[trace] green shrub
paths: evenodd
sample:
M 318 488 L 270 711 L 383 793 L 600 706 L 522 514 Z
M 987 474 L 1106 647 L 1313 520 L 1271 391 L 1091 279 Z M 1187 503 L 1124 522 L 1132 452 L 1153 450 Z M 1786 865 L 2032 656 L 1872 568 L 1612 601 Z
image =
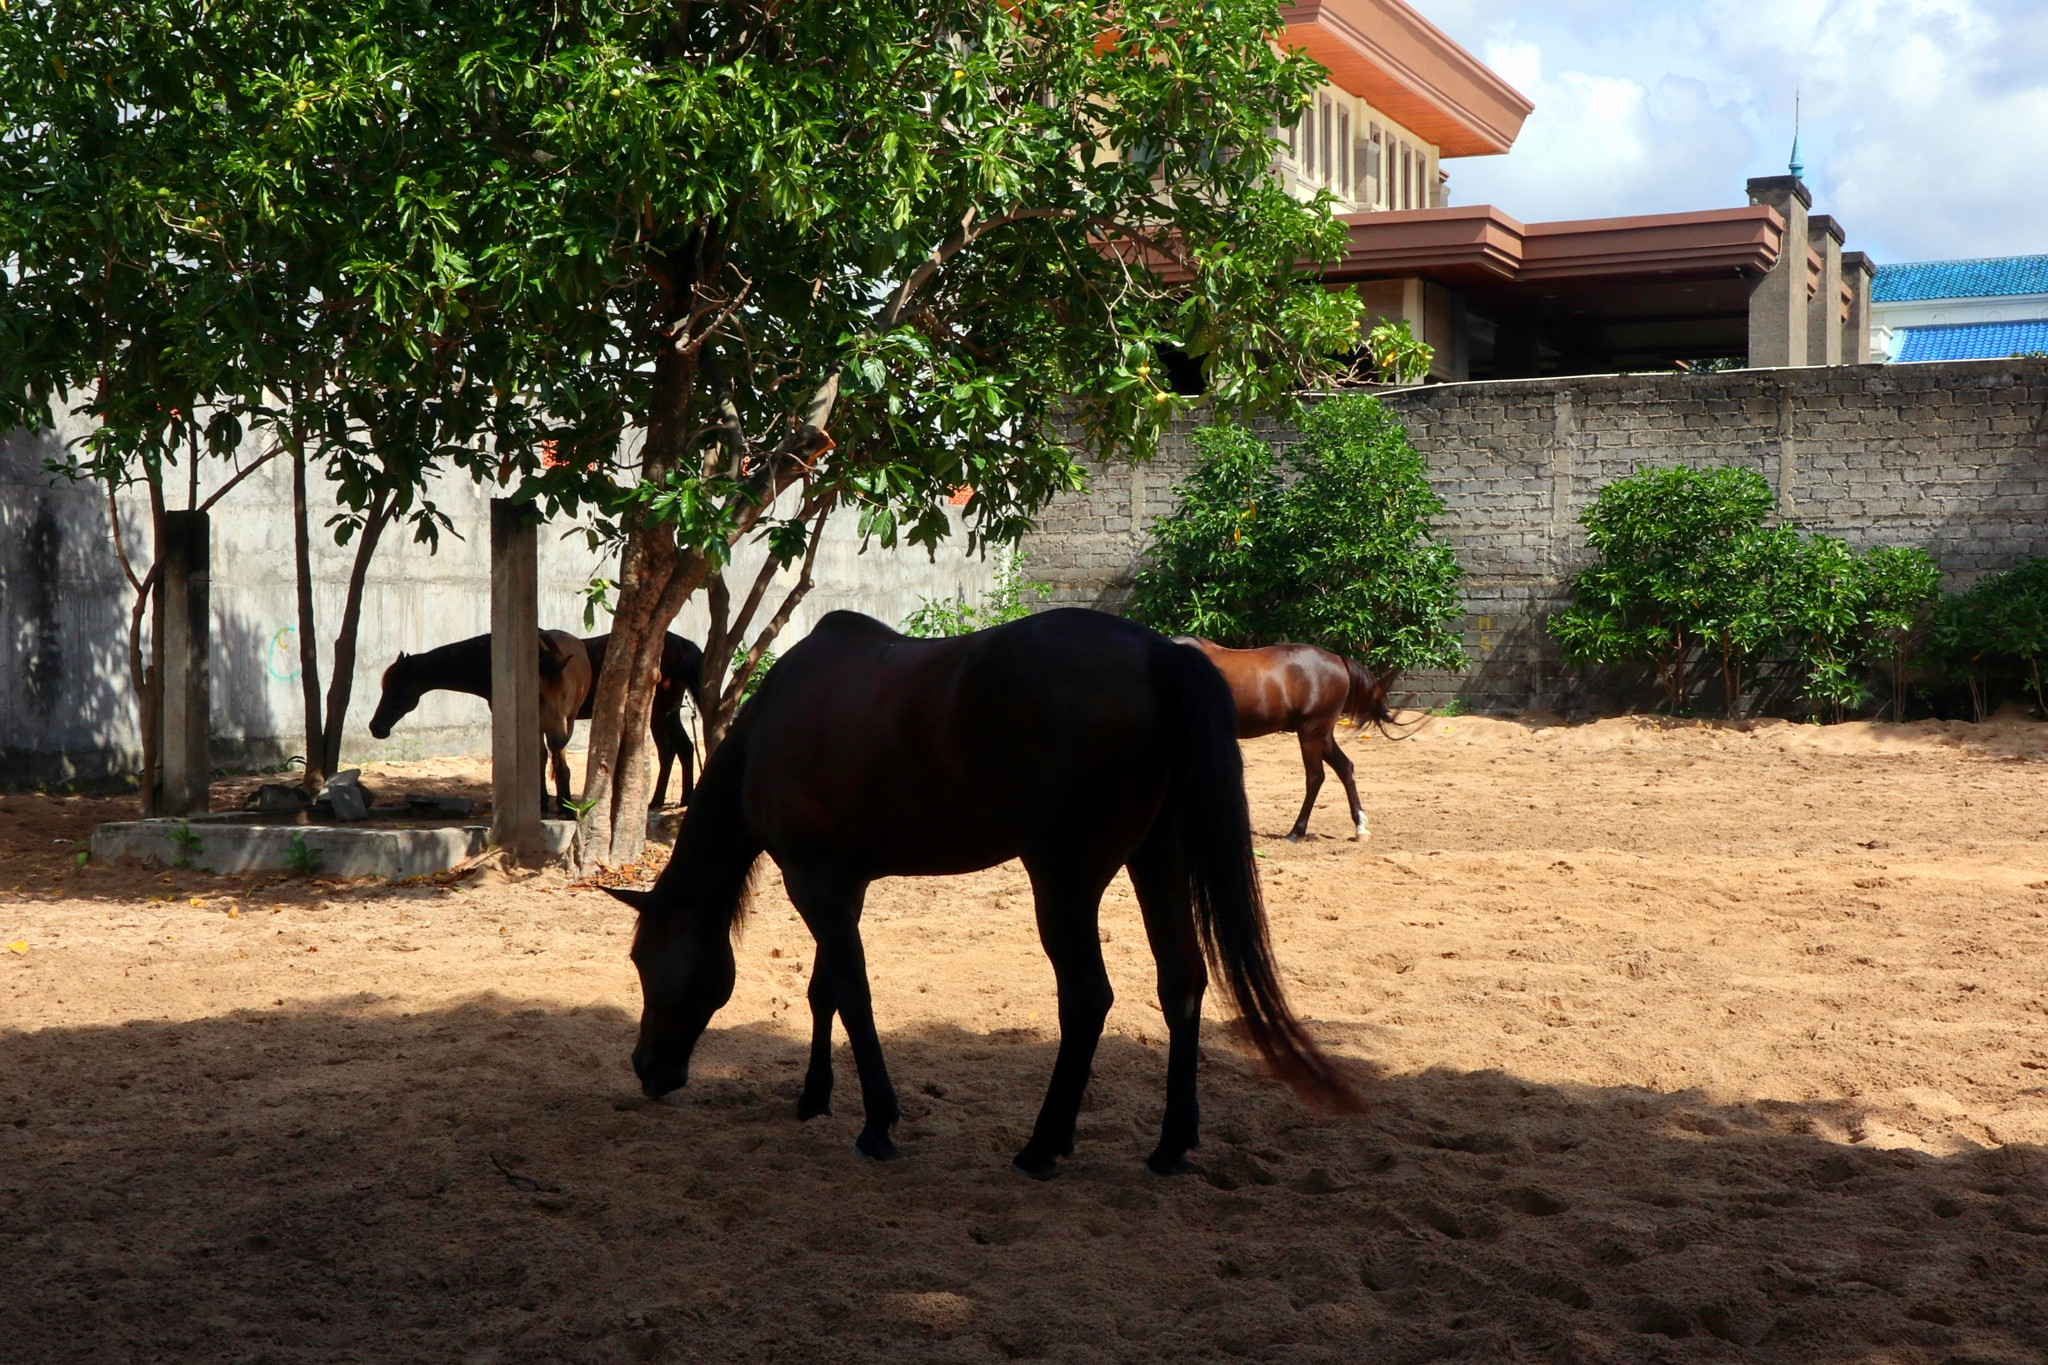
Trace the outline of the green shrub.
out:
M 1321 401 L 1301 421 L 1302 440 L 1280 457 L 1247 429 L 1224 423 L 1194 433 L 1199 460 L 1192 476 L 1176 488 L 1178 507 L 1154 526 L 1146 563 L 1137 576 L 1131 614 L 1161 630 L 1201 636 L 1238 647 L 1288 640 L 1311 643 L 1360 660 L 1386 678 L 1414 668 L 1458 668 L 1464 657 L 1453 624 L 1463 615 L 1454 553 L 1434 540 L 1430 522 L 1444 510 L 1404 429 L 1374 398 L 1353 395 Z
M 1572 605 L 1552 617 L 1548 627 L 1570 660 L 1581 665 L 1643 663 L 1654 666 L 1670 710 L 1682 711 L 1694 662 L 1703 654 L 1718 665 L 1725 712 L 1737 716 L 1747 674 L 1767 659 L 1779 659 L 1808 707 L 1839 719 L 1869 702 L 1871 669 L 1885 670 L 1895 715 L 1903 719 L 1906 672 L 1930 629 L 1940 570 L 1924 550 L 1883 546 L 1858 555 L 1841 539 L 1768 523 L 1774 502 L 1768 483 L 1752 469 L 1641 469 L 1602 488 L 1582 518 L 1598 561 L 1572 579 Z M 1961 622 L 1934 611 L 1935 621 Z
M 1041 601 L 1051 593 L 1049 584 L 1027 584 L 1022 576 L 1025 557 L 1021 551 L 1000 551 L 991 588 L 979 608 L 960 600 L 924 598 L 900 626 L 901 633 L 918 638 L 955 637 L 1015 620 L 1030 614 L 1027 593 Z
M 2009 670 L 2016 672 L 2035 697 L 2036 705 L 2048 716 L 2048 697 L 2044 697 L 2043 664 L 2048 658 L 2048 558 L 2030 558 L 2001 573 L 1985 576 L 1965 591 L 1944 596 L 1935 607 L 1927 630 L 1929 655 L 1944 672 L 1967 686 L 1977 720 L 1982 721 L 1988 712 L 1993 678 Z
M 1894 721 L 1905 720 L 1906 681 L 1911 661 L 1925 640 L 1931 613 L 1940 596 L 1940 569 L 1933 557 L 1916 547 L 1873 547 L 1857 561 L 1863 597 L 1863 611 L 1870 639 L 1869 657 L 1887 676 Z
M 1640 470 L 1602 488 L 1581 518 L 1598 562 L 1574 576 L 1570 586 L 1572 605 L 1553 616 L 1547 626 L 1569 660 L 1582 665 L 1652 664 L 1672 713 L 1682 711 L 1693 650 L 1710 646 L 1720 654 L 1729 708 L 1737 703 L 1742 664 L 1775 641 L 1779 623 L 1771 595 L 1793 556 L 1781 533 L 1768 533 L 1763 523 L 1774 505 L 1771 490 L 1760 474 L 1743 468 Z

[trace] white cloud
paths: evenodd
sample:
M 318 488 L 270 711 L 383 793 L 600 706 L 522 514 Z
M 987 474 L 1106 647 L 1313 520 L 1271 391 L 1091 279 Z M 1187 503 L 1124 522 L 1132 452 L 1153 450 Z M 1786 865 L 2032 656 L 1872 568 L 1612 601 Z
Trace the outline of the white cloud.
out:
M 1524 221 L 1680 211 L 1739 204 L 1747 177 L 1783 173 L 1792 135 L 1793 91 L 1802 95 L 1801 149 L 1817 208 L 1843 220 L 1851 242 L 1883 261 L 2048 252 L 2048 5 L 2036 0 L 1596 0 L 1414 0 L 1418 8 L 1537 103 L 1519 142 L 1508 156 L 1451 161 L 1454 203 L 1491 202 Z

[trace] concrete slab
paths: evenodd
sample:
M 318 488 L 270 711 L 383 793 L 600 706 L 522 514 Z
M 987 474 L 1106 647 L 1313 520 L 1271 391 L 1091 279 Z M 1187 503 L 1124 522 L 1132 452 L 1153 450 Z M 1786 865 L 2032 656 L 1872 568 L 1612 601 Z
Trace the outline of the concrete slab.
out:
M 442 872 L 487 850 L 490 828 L 483 823 L 420 827 L 343 827 L 281 823 L 253 823 L 230 814 L 104 823 L 93 833 L 91 851 L 95 860 L 130 858 L 169 867 L 182 859 L 195 868 L 220 873 L 292 870 L 299 839 L 308 853 L 318 854 L 317 874 L 343 878 L 378 877 L 393 880 Z M 577 828 L 574 821 L 543 820 L 542 838 L 549 861 L 566 860 Z

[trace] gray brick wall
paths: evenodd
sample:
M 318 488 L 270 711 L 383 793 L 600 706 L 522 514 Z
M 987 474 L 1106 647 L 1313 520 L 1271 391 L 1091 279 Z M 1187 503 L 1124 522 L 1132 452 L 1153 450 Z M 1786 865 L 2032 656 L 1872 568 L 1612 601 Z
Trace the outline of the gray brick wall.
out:
M 1479 709 L 1598 708 L 1615 703 L 1620 683 L 1564 669 L 1541 624 L 1563 602 L 1567 579 L 1589 559 L 1579 516 L 1599 487 L 1642 466 L 1738 464 L 1759 470 L 1777 491 L 1781 515 L 1856 545 L 1915 544 L 1935 555 L 1953 585 L 2048 550 L 2048 362 L 2037 359 L 1524 380 L 1430 386 L 1382 395 L 1407 426 L 1447 507 L 1438 532 L 1454 547 L 1464 572 L 1465 642 L 1472 666 L 1458 676 L 1414 675 L 1403 682 L 1426 705 L 1460 696 Z M 1030 576 L 1053 586 L 1050 604 L 1119 608 L 1151 522 L 1173 506 L 1172 487 L 1191 470 L 1190 423 L 1174 429 L 1148 466 L 1090 465 L 1090 488 L 1055 501 L 1026 545 Z M 1283 443 L 1292 433 L 1267 424 L 1267 438 Z

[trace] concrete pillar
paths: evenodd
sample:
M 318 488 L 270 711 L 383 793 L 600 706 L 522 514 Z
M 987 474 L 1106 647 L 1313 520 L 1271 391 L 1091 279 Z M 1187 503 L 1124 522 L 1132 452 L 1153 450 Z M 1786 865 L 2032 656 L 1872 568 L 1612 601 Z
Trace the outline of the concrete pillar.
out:
M 209 810 L 210 758 L 210 538 L 208 513 L 166 511 L 159 551 L 162 573 L 158 589 L 163 606 L 163 674 L 160 684 L 161 749 L 161 816 L 203 814 Z
M 1859 365 L 1870 363 L 1870 339 L 1871 293 L 1875 267 L 1866 254 L 1858 250 L 1842 254 L 1843 280 L 1850 294 L 1848 314 L 1842 325 L 1842 363 Z
M 541 805 L 543 794 L 542 743 L 539 722 L 539 628 L 537 614 L 537 530 L 530 505 L 495 497 L 491 502 L 491 580 L 493 812 L 492 841 L 518 862 L 534 862 L 542 855 Z
M 1844 233 L 1840 225 L 1829 215 L 1811 215 L 1808 221 L 1808 244 L 1823 262 L 1819 287 L 1809 301 L 1807 328 L 1808 364 L 1818 366 L 1843 364 L 1846 359 L 1842 346 L 1841 305 L 1842 272 L 1841 261 Z
M 1750 299 L 1747 364 L 1753 368 L 1807 365 L 1807 253 L 1809 245 L 1808 216 L 1812 196 L 1799 178 L 1790 175 L 1749 179 L 1747 186 L 1750 203 L 1772 207 L 1786 223 L 1777 260 L 1772 269 L 1754 284 Z

